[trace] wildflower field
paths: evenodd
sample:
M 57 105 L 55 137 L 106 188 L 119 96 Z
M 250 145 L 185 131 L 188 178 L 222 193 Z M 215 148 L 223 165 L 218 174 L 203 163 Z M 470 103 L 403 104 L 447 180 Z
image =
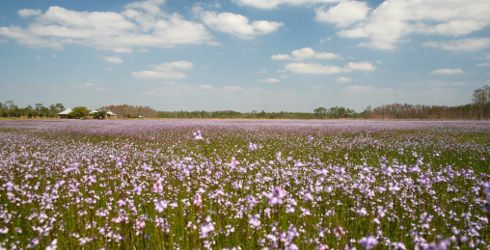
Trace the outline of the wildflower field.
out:
M 470 121 L 380 121 L 196 120 L 154 120 L 120 121 L 68 120 L 24 121 L 2 120 L 0 124 L 0 248 L 13 249 L 37 248 L 44 249 L 336 249 L 488 249 L 490 244 L 490 122 Z

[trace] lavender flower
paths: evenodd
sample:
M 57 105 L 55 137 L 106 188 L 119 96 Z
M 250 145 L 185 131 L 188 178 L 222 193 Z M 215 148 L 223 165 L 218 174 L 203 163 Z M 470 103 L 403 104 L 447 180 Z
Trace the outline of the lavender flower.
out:
M 203 140 L 203 137 L 200 130 L 196 130 L 198 131 L 193 132 L 194 139 L 197 140 Z
M 206 238 L 208 238 L 210 233 L 212 233 L 214 230 L 214 226 L 210 216 L 207 216 L 205 221 L 206 222 L 202 224 L 200 228 L 200 233 L 199 235 L 201 239 Z
M 375 237 L 371 236 L 366 236 L 368 237 L 363 237 L 360 241 L 359 239 L 359 244 L 364 248 L 362 249 L 368 250 L 373 249 L 378 243 L 377 239 Z

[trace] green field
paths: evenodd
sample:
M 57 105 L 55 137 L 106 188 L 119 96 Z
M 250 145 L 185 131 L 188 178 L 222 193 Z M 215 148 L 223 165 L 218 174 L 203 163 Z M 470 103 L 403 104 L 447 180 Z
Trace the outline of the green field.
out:
M 489 211 L 490 183 L 490 123 L 468 122 L 463 124 L 428 122 L 421 124 L 409 122 L 371 124 L 365 121 L 330 122 L 290 124 L 264 122 L 259 124 L 249 124 L 245 122 L 201 121 L 78 121 L 63 122 L 47 121 L 20 122 L 0 120 L 0 248 L 118 249 L 233 249 L 334 249 L 355 248 L 403 249 L 488 248 L 490 241 Z

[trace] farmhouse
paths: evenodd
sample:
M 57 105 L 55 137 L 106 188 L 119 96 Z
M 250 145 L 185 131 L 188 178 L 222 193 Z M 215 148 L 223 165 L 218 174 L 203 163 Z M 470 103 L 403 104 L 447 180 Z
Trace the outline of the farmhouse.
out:
M 99 119 L 113 118 L 117 118 L 117 114 L 116 114 L 109 110 L 93 110 L 88 114 L 94 118 Z
M 70 113 L 72 112 L 72 109 L 70 108 L 67 109 L 59 113 L 58 114 L 59 118 L 68 118 Z
M 116 114 L 109 110 L 107 110 L 106 113 L 109 118 L 117 118 L 117 114 Z
M 99 112 L 104 112 L 103 115 L 103 117 L 99 117 L 99 119 L 112 118 L 117 118 L 117 114 L 116 114 L 109 110 L 105 110 L 101 111 L 97 110 L 92 110 L 88 113 L 91 117 L 95 117 Z M 74 112 L 73 111 L 73 109 L 69 108 L 59 113 L 58 114 L 59 118 L 70 118 L 70 113 Z

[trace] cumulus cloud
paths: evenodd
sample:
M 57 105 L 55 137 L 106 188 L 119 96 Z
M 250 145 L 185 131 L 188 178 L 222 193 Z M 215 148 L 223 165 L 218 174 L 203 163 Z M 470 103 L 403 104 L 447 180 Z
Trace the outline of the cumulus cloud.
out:
M 94 91 L 107 91 L 111 88 L 102 83 L 90 80 L 85 82 L 74 84 L 72 86 L 77 89 L 87 90 Z
M 347 72 L 354 71 L 366 71 L 364 72 L 374 71 L 376 68 L 376 66 L 368 62 L 350 62 L 345 66 L 344 70 Z
M 365 19 L 370 9 L 366 2 L 352 1 L 344 1 L 335 6 L 328 8 L 324 7 L 315 9 L 316 15 L 316 21 L 334 24 L 338 27 L 345 27 L 352 24 L 356 23 Z
M 285 65 L 285 69 L 293 73 L 298 74 L 333 74 L 346 73 L 350 73 L 354 71 L 359 71 L 368 72 L 376 70 L 376 66 L 368 62 L 351 62 L 346 65 L 342 67 L 331 65 L 324 65 L 316 63 L 294 63 L 290 63 Z M 339 80 L 344 80 L 344 83 L 347 78 L 342 78 Z
M 464 72 L 462 69 L 458 68 L 443 68 L 439 69 L 431 71 L 432 74 L 443 75 L 456 75 L 463 74 Z
M 457 51 L 470 52 L 485 49 L 490 47 L 490 38 L 466 38 L 468 39 L 463 39 L 447 41 L 430 41 L 423 44 L 428 47 L 443 49 L 451 51 Z
M 338 58 L 338 57 L 339 56 L 334 53 L 326 52 L 318 52 L 309 47 L 305 47 L 300 49 L 294 50 L 290 54 L 279 54 L 273 55 L 271 56 L 271 60 L 282 61 L 292 60 L 296 60 L 298 61 L 311 59 L 326 60 L 330 60 Z
M 264 79 L 261 79 L 260 82 L 265 83 L 279 83 L 280 81 L 279 79 L 275 78 L 268 78 Z
M 278 61 L 286 61 L 291 59 L 291 57 L 287 54 L 276 54 L 271 56 L 271 60 Z
M 117 64 L 119 64 L 123 62 L 123 60 L 121 58 L 113 56 L 107 56 L 103 58 L 103 61 L 110 63 Z
M 61 49 L 66 45 L 74 44 L 119 52 L 128 52 L 135 48 L 158 47 L 171 47 L 183 44 L 194 44 L 213 43 L 212 37 L 203 24 L 188 20 L 178 14 L 166 13 L 159 7 L 165 1 L 161 0 L 148 0 L 127 4 L 122 12 L 100 11 L 76 11 L 57 6 L 51 6 L 44 12 L 33 10 L 20 10 L 18 14 L 23 17 L 33 17 L 32 21 L 25 27 L 17 26 L 0 26 L 0 36 L 11 39 L 30 47 L 44 47 Z
M 245 16 L 238 14 L 227 12 L 223 12 L 219 13 L 214 11 L 205 11 L 199 8 L 195 8 L 194 10 L 200 17 L 204 24 L 215 30 L 226 33 L 230 34 L 241 39 L 252 39 L 259 35 L 269 34 L 278 30 L 283 24 L 279 22 L 262 20 L 251 21 Z
M 342 77 L 344 76 L 336 78 L 336 82 L 343 83 L 348 83 L 352 81 L 352 79 L 348 77 Z
M 42 12 L 41 10 L 37 9 L 21 9 L 18 11 L 18 15 L 23 18 L 26 18 L 40 15 Z
M 343 7 L 349 2 L 342 2 L 330 9 L 317 9 L 317 20 L 324 22 L 333 23 L 342 29 L 338 33 L 340 37 L 367 39 L 367 42 L 360 43 L 360 45 L 379 49 L 390 50 L 395 48 L 404 38 L 410 34 L 428 34 L 450 36 L 460 36 L 469 34 L 484 29 L 490 25 L 490 5 L 487 0 L 480 0 L 466 1 L 462 0 L 444 1 L 420 1 L 386 0 L 374 9 L 365 18 L 363 15 L 366 11 L 365 7 L 360 7 L 363 3 L 357 3 L 358 8 L 353 16 L 347 15 L 349 13 L 348 9 Z
M 248 6 L 261 9 L 272 9 L 277 8 L 281 6 L 300 6 L 325 3 L 339 2 L 341 0 L 235 0 L 234 2 L 240 5 Z
M 328 65 L 324 65 L 313 63 L 290 63 L 285 66 L 287 70 L 293 73 L 298 74 L 337 74 L 342 72 L 343 71 L 341 67 Z
M 169 62 L 157 65 L 150 66 L 148 70 L 139 71 L 131 72 L 131 77 L 139 79 L 179 79 L 186 78 L 186 74 L 182 71 L 189 70 L 193 68 L 193 63 L 188 61 L 175 61 L 173 62 Z

